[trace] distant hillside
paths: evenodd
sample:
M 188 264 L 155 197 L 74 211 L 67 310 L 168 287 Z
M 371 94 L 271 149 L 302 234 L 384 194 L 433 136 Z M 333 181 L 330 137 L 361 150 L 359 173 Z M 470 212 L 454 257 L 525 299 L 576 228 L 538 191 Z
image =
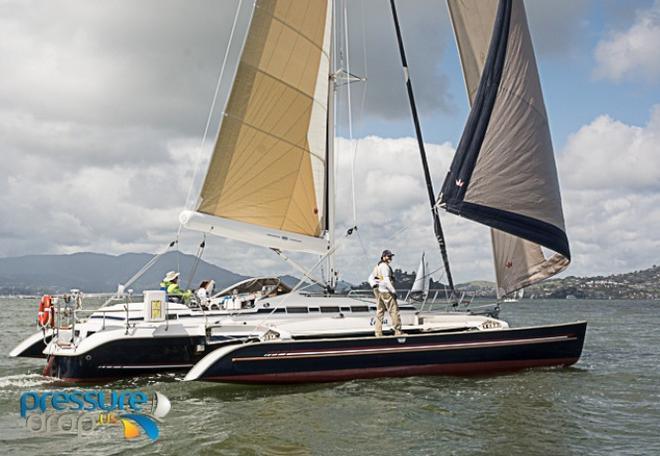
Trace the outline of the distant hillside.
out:
M 584 277 L 577 277 L 571 276 L 560 279 L 549 280 L 541 284 L 530 287 L 526 291 L 527 296 L 534 296 L 538 298 L 561 298 L 570 297 L 592 299 L 637 299 L 641 300 L 660 299 L 660 266 L 654 265 L 650 268 L 627 273 L 604 276 Z
M 34 255 L 0 259 L 0 295 L 27 295 L 64 292 L 77 287 L 85 292 L 114 292 L 119 284 L 125 282 L 154 256 L 146 253 L 129 253 L 117 256 L 94 253 L 77 253 L 68 255 Z M 526 289 L 524 297 L 562 299 L 568 297 L 591 299 L 660 299 L 660 266 L 655 265 L 648 269 L 606 276 L 584 277 L 571 276 L 559 279 L 552 279 Z M 179 269 L 182 275 L 182 284 L 186 286 L 195 257 L 184 253 L 170 252 L 162 257 L 146 274 L 130 287 L 137 291 L 158 287 L 160 281 L 167 271 Z M 216 291 L 246 277 L 201 260 L 192 284 L 195 288 L 203 278 L 216 280 Z M 456 285 L 457 289 L 478 297 L 491 298 L 495 296 L 495 283 L 486 281 L 472 281 Z M 412 286 L 415 273 L 395 269 L 397 288 L 408 289 Z M 356 286 L 342 281 L 338 286 L 338 293 L 351 289 L 370 289 L 366 282 Z M 283 281 L 293 287 L 299 280 L 291 276 L 282 276 Z M 431 280 L 431 289 L 443 289 L 445 284 Z M 313 285 L 304 287 L 307 291 L 321 292 L 320 286 Z
M 393 271 L 397 289 L 405 290 L 411 288 L 415 280 L 416 271 L 409 272 L 396 268 Z M 443 289 L 447 286 L 441 282 L 435 281 L 431 276 L 430 287 L 432 290 L 439 289 Z M 352 286 L 353 289 L 358 290 L 369 290 L 370 288 L 369 284 L 365 281 L 360 284 Z
M 632 299 L 645 300 L 660 299 L 660 267 L 653 264 L 651 268 L 627 273 L 604 276 L 582 277 L 571 276 L 563 278 L 551 279 L 525 289 L 525 298 L 548 299 L 563 299 L 567 298 L 590 299 Z M 495 286 L 494 282 L 474 281 L 457 285 L 457 289 L 470 292 L 479 297 L 495 297 Z
M 117 256 L 94 253 L 77 253 L 68 255 L 36 255 L 8 258 L 0 258 L 0 294 L 33 294 L 65 292 L 73 288 L 78 288 L 86 292 L 114 292 L 118 284 L 124 283 L 154 256 L 152 254 L 142 253 L 129 253 Z M 166 271 L 177 270 L 177 263 L 182 275 L 182 285 L 187 284 L 189 274 L 195 259 L 193 255 L 174 252 L 170 252 L 162 256 L 156 264 L 131 286 L 135 291 L 151 288 L 157 288 Z M 197 286 L 202 279 L 212 279 L 216 281 L 216 290 L 228 286 L 245 277 L 201 260 L 192 285 Z
M 660 299 L 660 266 L 653 265 L 651 268 L 628 273 L 605 276 L 583 277 L 568 276 L 570 277 L 549 280 L 525 289 L 525 298 L 550 299 L 561 299 L 573 297 L 583 299 L 636 299 L 643 300 Z M 482 298 L 494 298 L 496 294 L 494 282 L 486 281 L 472 281 L 456 285 L 457 290 Z M 414 280 L 415 273 L 395 269 L 394 272 L 398 288 L 406 290 L 411 287 Z M 431 280 L 431 289 L 442 289 L 446 285 Z M 364 282 L 353 288 L 357 289 L 369 289 L 368 283 Z

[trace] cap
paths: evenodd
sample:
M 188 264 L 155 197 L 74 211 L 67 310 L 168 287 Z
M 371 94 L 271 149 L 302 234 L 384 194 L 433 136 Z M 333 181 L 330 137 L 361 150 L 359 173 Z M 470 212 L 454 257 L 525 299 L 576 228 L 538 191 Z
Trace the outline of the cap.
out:
M 386 249 L 386 250 L 383 251 L 381 255 L 381 258 L 388 256 L 391 257 L 396 256 L 391 251 Z

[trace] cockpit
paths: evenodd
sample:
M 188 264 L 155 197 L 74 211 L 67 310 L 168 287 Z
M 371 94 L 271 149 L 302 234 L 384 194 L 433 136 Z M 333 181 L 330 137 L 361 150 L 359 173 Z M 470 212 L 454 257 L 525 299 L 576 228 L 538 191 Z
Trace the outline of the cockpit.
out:
M 268 297 L 273 297 L 289 293 L 291 292 L 291 288 L 276 277 L 259 277 L 244 280 L 224 289 L 213 295 L 210 301 L 209 308 L 215 308 L 229 310 L 237 310 L 254 307 L 256 301 Z

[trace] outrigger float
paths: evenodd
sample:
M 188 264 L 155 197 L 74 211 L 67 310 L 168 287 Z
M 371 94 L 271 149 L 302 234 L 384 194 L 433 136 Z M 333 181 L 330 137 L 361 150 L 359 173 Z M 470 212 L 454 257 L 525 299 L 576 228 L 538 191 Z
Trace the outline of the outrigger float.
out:
M 576 363 L 580 357 L 584 341 L 586 321 L 560 325 L 476 331 L 425 331 L 425 325 L 405 328 L 408 333 L 404 336 L 325 338 L 317 336 L 314 340 L 283 338 L 278 333 L 276 340 L 245 343 L 223 347 L 206 356 L 193 367 L 185 377 L 186 381 L 196 380 L 229 383 L 255 383 L 260 384 L 281 383 L 329 382 L 356 379 L 434 375 L 481 375 L 536 367 L 569 366 Z

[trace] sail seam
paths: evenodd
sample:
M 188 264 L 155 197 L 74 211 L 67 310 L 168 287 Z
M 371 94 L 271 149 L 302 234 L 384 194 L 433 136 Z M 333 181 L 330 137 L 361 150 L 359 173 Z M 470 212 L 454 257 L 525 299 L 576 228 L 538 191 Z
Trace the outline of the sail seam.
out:
M 308 150 L 301 147 L 297 147 L 283 140 L 287 144 L 291 146 L 290 148 L 282 152 L 279 156 L 273 158 L 265 164 L 265 168 L 270 168 L 275 163 L 290 153 L 296 148 L 303 151 L 302 156 L 304 156 L 304 152 Z M 263 171 L 252 176 L 246 180 L 239 181 L 235 179 L 227 182 L 227 185 L 231 186 L 235 186 L 238 184 L 245 186 L 261 176 Z M 241 171 L 246 164 L 250 162 L 247 160 L 243 160 L 243 162 L 237 170 L 233 170 L 233 175 L 238 175 L 238 171 Z M 311 152 L 307 152 L 310 157 L 316 157 L 325 167 L 325 161 Z M 232 192 L 226 192 L 225 197 L 232 197 L 241 188 L 237 188 Z M 256 149 L 247 157 L 251 157 L 255 153 Z M 299 166 L 294 172 L 298 173 L 300 169 Z M 269 135 L 274 138 L 281 139 L 274 135 Z M 252 128 L 249 124 L 244 124 L 249 127 Z M 264 132 L 265 136 L 269 134 Z M 283 177 L 290 175 L 288 174 Z
M 517 100 L 522 104 L 526 105 L 540 117 L 544 120 L 547 120 L 547 114 L 543 111 L 539 110 L 536 106 L 529 101 L 524 98 L 517 92 L 512 89 L 506 87 L 501 85 L 498 89 L 499 92 L 508 94 L 509 95 Z
M 297 35 L 304 39 L 316 48 L 321 51 L 322 54 L 329 58 L 328 54 L 324 51 L 322 46 L 320 46 L 312 39 L 306 35 L 297 30 L 288 23 L 276 16 L 272 14 L 264 9 L 261 9 L 257 4 L 257 8 L 265 15 L 270 17 Z
M 232 118 L 236 120 L 244 125 L 249 127 L 253 129 L 270 137 L 274 138 L 283 142 L 291 146 L 301 150 L 307 153 L 311 156 L 315 157 L 322 162 L 325 162 L 322 158 L 313 153 L 308 149 L 294 143 L 286 139 L 262 129 L 241 119 L 230 114 L 226 114 L 227 116 Z
M 294 204 L 297 206 L 297 203 L 294 203 L 294 198 L 290 198 L 287 207 L 284 212 L 284 215 L 283 220 L 281 226 L 283 226 L 285 221 L 291 210 L 291 205 Z M 301 156 L 298 163 L 297 169 L 298 173 L 297 174 L 297 178 L 294 184 L 294 187 L 297 186 L 300 179 L 300 168 L 301 168 L 304 157 L 304 155 L 301 155 Z M 318 231 L 318 225 L 317 228 L 313 231 Z M 301 212 L 304 217 L 304 214 L 301 210 Z
M 282 79 L 280 79 L 274 75 L 259 68 L 253 65 L 243 62 L 244 66 L 252 68 L 256 72 L 268 77 L 273 80 L 278 82 L 290 89 L 314 102 L 320 105 L 325 110 L 323 103 L 319 102 L 314 96 L 307 93 L 301 90 Z
M 252 144 L 259 139 L 257 133 L 261 132 L 262 134 L 270 135 L 266 131 L 262 131 L 253 125 L 245 121 L 244 118 L 240 118 L 229 113 L 225 114 L 241 124 L 253 129 L 254 133 L 247 139 L 243 148 L 251 151 L 242 157 L 242 163 L 237 165 L 237 167 L 233 171 L 233 176 L 239 176 L 244 169 L 245 165 L 250 163 L 250 159 L 257 153 L 258 149 Z M 274 102 L 273 101 L 265 114 L 267 117 L 277 105 L 279 105 L 280 101 L 285 94 L 285 91 L 282 91 Z M 261 110 L 261 105 L 265 104 L 265 100 L 263 100 L 255 105 L 255 110 Z M 305 150 L 301 146 L 287 142 L 290 145 Z M 270 136 L 283 141 L 283 139 L 271 133 Z M 299 116 L 304 116 L 309 111 L 305 110 Z M 235 183 L 234 180 L 228 180 L 227 184 Z M 291 101 L 287 109 L 291 106 L 294 101 Z M 298 119 L 291 124 L 295 125 Z
M 278 159 L 290 152 L 293 148 L 305 151 L 311 155 L 315 155 L 310 150 L 289 141 L 268 131 L 262 130 L 240 118 L 227 114 L 229 116 L 245 126 L 254 130 L 254 132 L 244 146 L 243 150 L 250 150 L 241 158 L 241 162 L 236 164 L 236 166 L 232 171 L 232 175 L 236 177 L 232 180 L 228 178 L 227 185 L 241 182 L 240 176 L 245 167 L 250 164 L 253 156 L 259 152 L 258 148 L 253 146 L 254 141 L 259 142 L 257 133 L 261 133 L 269 137 L 274 138 L 292 147 L 284 152 Z M 301 118 L 307 116 L 309 112 L 308 110 L 303 110 L 297 119 L 293 122 L 291 127 L 285 133 L 286 135 Z M 247 182 L 243 181 L 244 184 L 253 180 L 256 176 L 252 176 Z M 277 159 L 271 159 L 268 164 L 274 163 Z M 293 102 L 291 102 L 288 107 L 290 107 Z M 273 105 L 278 104 L 273 102 Z

